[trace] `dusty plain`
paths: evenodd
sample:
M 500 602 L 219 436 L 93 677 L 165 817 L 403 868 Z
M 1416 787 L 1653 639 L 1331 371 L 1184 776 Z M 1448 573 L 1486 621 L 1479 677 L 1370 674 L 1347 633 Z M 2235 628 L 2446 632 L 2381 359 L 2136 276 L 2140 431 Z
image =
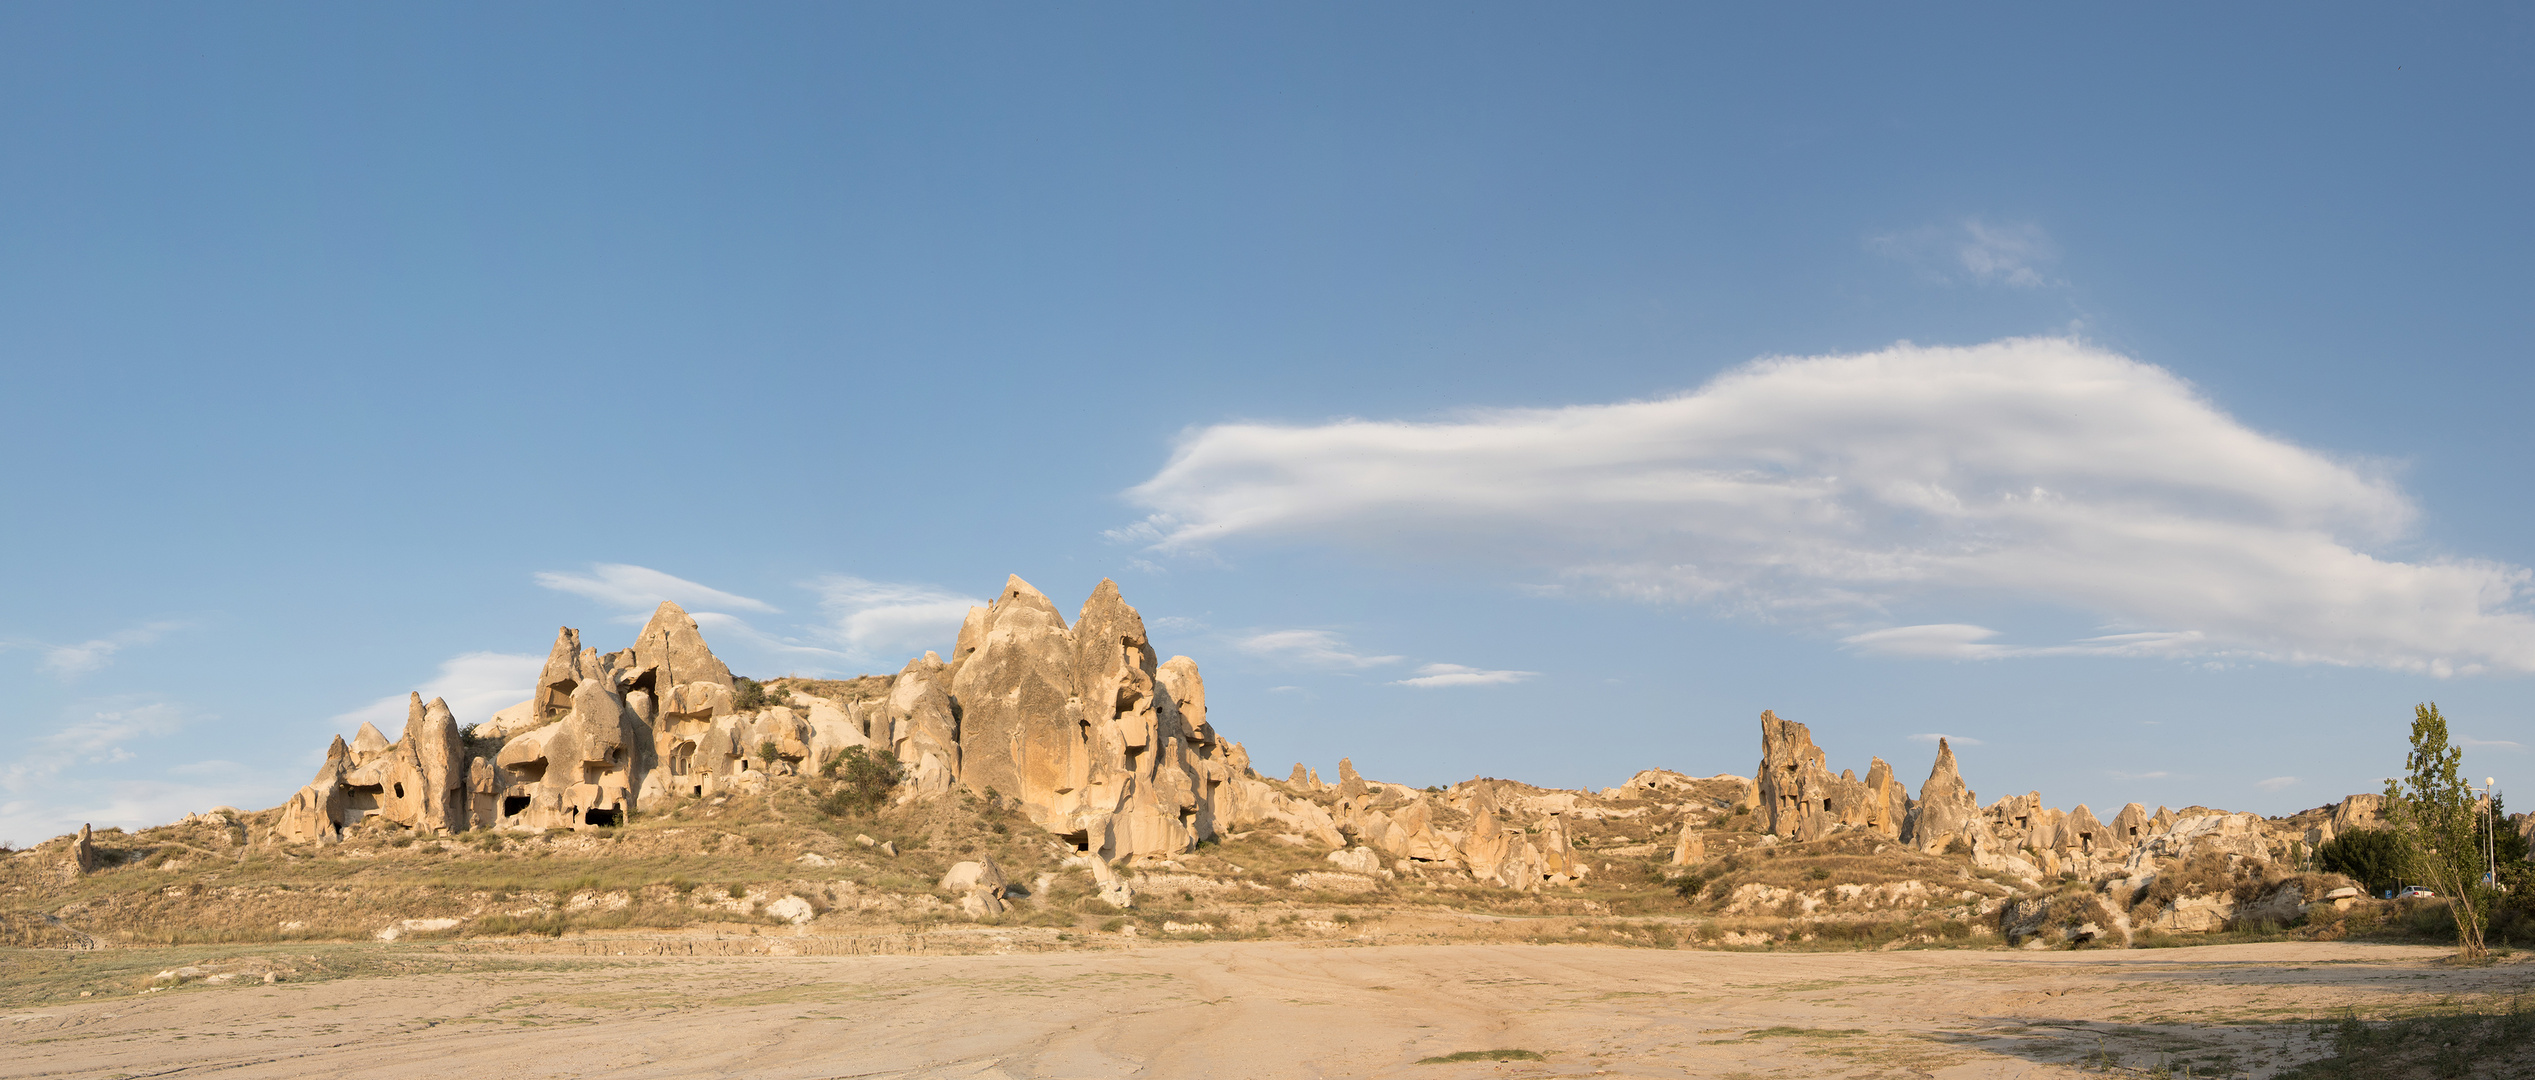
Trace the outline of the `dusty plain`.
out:
M 218 971 L 290 970 L 146 993 L 76 998 L 77 965 L 136 962 L 11 949 L 0 985 L 16 1003 L 0 1022 L 0 1077 L 413 1077 L 512 1080 L 595 1076 L 820 1078 L 1387 1077 L 2051 1077 L 2106 1074 L 2264 1077 L 2324 1052 L 2314 1020 L 2500 1006 L 2535 987 L 2535 962 L 2453 968 L 2436 947 L 2297 942 L 2118 951 L 1745 952 L 1530 945 L 1237 942 L 975 955 L 639 955 L 646 940 L 630 937 L 571 956 L 412 944 L 148 950 Z M 1426 1061 L 1459 1053 L 1528 1050 L 1540 1060 Z

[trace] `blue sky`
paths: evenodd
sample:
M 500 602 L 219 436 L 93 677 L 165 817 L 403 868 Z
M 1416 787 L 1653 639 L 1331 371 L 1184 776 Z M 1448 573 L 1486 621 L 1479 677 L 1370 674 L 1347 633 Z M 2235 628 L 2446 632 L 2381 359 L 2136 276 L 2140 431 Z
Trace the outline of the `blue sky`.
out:
M 891 672 L 1017 571 L 1070 608 L 1111 575 L 1171 653 L 1201 661 L 1216 721 L 1273 773 L 1297 759 L 1424 785 L 1484 774 L 1599 787 L 1644 767 L 1749 772 L 1762 708 L 1811 724 L 1839 769 L 1882 755 L 1915 784 L 1948 733 L 1983 799 L 2036 788 L 2054 805 L 2204 804 L 2281 813 L 2371 788 L 2399 763 L 2412 704 L 2441 702 L 2477 776 L 2528 772 L 2535 508 L 2529 507 L 2535 22 L 2522 6 L 1687 10 L 1679 5 L 492 6 L 139 8 L 27 3 L 0 9 L 1 669 L 9 673 L 0 839 L 279 802 L 314 769 L 325 740 L 423 688 L 472 721 L 518 697 L 558 623 L 619 647 L 658 598 L 685 602 L 743 674 Z

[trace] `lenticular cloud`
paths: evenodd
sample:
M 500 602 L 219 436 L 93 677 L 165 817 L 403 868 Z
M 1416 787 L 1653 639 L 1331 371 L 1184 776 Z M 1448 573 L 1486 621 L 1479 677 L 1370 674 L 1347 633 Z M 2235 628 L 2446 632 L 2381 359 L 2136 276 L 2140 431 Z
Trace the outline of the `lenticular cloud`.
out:
M 1162 471 L 1127 494 L 1152 515 L 1120 533 L 1167 554 L 1224 542 L 1310 539 L 1399 551 L 1438 551 L 1552 572 L 1568 585 L 1654 601 L 1706 603 L 1856 632 L 1844 639 L 1860 650 L 1966 658 L 2030 655 L 2222 655 L 2447 673 L 2535 670 L 2535 622 L 2524 609 L 2528 570 L 2479 560 L 2397 561 L 2368 553 L 2410 534 L 2417 511 L 2395 484 L 2368 469 L 2246 428 L 2166 370 L 2066 339 L 2038 338 L 1959 348 L 1900 346 L 1869 354 L 1757 360 L 1684 395 L 1652 401 L 1473 414 L 1448 423 L 1347 420 L 1318 426 L 1224 424 L 1190 431 Z M 2042 602 L 2094 616 L 2115 633 L 2061 645 L 2012 646 L 1959 619 L 1896 627 L 1888 612 L 2003 600 Z

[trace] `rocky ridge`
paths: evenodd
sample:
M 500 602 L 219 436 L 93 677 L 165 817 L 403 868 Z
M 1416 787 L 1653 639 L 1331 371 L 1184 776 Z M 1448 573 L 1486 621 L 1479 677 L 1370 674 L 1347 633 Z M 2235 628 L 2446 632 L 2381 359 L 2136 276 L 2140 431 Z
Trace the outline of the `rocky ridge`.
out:
M 756 684 L 733 676 L 683 609 L 664 602 L 628 649 L 602 654 L 563 627 L 527 699 L 472 726 L 415 694 L 397 740 L 370 726 L 331 744 L 318 774 L 277 811 L 197 815 L 190 850 L 359 848 L 364 859 L 382 842 L 456 855 L 548 849 L 558 836 L 612 837 L 639 816 L 677 818 L 659 842 L 699 856 L 732 851 L 737 832 L 706 843 L 686 834 L 738 797 L 776 805 L 850 750 L 895 761 L 905 778 L 893 795 L 903 812 L 1008 818 L 1041 840 L 937 866 L 899 900 L 835 880 L 807 880 L 730 910 L 802 925 L 840 909 L 995 921 L 1066 890 L 1062 877 L 1080 872 L 1085 910 L 1129 910 L 1154 891 L 1233 902 L 1421 895 L 1466 904 L 1488 895 L 1576 895 L 1579 912 L 1668 892 L 1706 919 L 1702 941 L 1737 946 L 1808 935 L 1805 925 L 1909 915 L 1930 941 L 1954 924 L 2024 942 L 2074 942 L 2328 916 L 2350 908 L 2338 884 L 2302 872 L 2307 854 L 2340 832 L 2377 825 L 2373 795 L 2279 819 L 2212 810 L 2049 808 L 2035 792 L 1979 803 L 1947 742 L 1914 796 L 1881 758 L 1835 775 L 1805 725 L 1762 713 L 1760 758 L 1751 777 L 1648 770 L 1601 792 L 1556 790 L 1485 777 L 1425 790 L 1368 779 L 1342 758 L 1330 783 L 1303 764 L 1272 780 L 1213 725 L 1196 661 L 1158 654 L 1138 613 L 1104 580 L 1069 623 L 1046 596 L 1014 576 L 989 605 L 970 610 L 948 660 L 928 651 L 891 675 Z M 441 901 L 390 928 L 425 933 L 531 916 L 489 894 L 456 907 Z M 698 894 L 654 885 L 601 900 L 559 894 L 543 902 L 559 917 L 578 904 L 696 907 Z M 103 850 L 85 830 L 64 852 L 71 878 L 110 869 L 143 849 Z M 863 852 L 805 842 L 792 866 L 899 857 L 898 846 L 857 836 Z M 57 910 L 25 922 L 71 929 Z

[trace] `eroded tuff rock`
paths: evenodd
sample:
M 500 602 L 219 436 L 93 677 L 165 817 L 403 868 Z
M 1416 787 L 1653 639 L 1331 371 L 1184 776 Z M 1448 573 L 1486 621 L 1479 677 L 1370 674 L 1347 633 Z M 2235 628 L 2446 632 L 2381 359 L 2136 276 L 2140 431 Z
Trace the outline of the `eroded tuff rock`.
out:
M 1047 597 L 1015 575 L 993 603 L 970 613 L 954 651 L 947 696 L 957 704 L 960 730 L 959 782 L 970 791 L 1012 797 L 1033 822 L 1104 858 L 1185 850 L 1235 817 L 1245 800 L 1222 790 L 1247 768 L 1246 755 L 1218 740 L 1205 720 L 1202 684 L 1193 661 L 1175 657 L 1165 674 L 1139 616 L 1108 579 L 1101 582 L 1070 627 Z
M 1774 836 L 1801 841 L 1816 840 L 1838 828 L 1867 828 L 1898 839 L 1909 816 L 1911 801 L 1904 786 L 1894 776 L 1890 765 L 1879 757 L 1873 758 L 1862 782 L 1851 769 L 1831 776 L 1824 752 L 1814 744 L 1807 727 L 1764 710 L 1761 719 L 1763 757 L 1752 784 L 1751 805 L 1762 813 L 1765 830 Z
M 765 790 L 858 748 L 903 765 L 902 801 L 992 794 L 1068 845 L 1115 904 L 1133 897 L 1112 861 L 1184 852 L 1209 837 L 1254 835 L 1334 853 L 1335 877 L 1359 884 L 1422 876 L 1529 890 L 1575 884 L 1633 857 L 1688 868 L 1762 844 L 1803 843 L 1860 831 L 2036 883 L 2071 872 L 2138 892 L 2182 860 L 2218 858 L 2237 864 L 2281 858 L 2289 842 L 2375 824 L 2375 797 L 2361 796 L 2281 822 L 2190 807 L 2179 813 L 2128 804 L 2104 822 L 2086 805 L 2062 813 L 2033 792 L 1980 808 L 1947 741 L 1914 800 L 1884 759 L 1835 774 L 1805 725 L 1762 713 L 1762 760 L 1754 778 L 1646 770 L 1600 793 L 1546 789 L 1485 777 L 1425 790 L 1376 780 L 1342 758 L 1330 784 L 1300 763 L 1281 781 L 1259 776 L 1243 747 L 1217 732 L 1197 663 L 1181 655 L 1162 661 L 1139 614 L 1104 580 L 1069 622 L 1046 596 L 1015 576 L 990 604 L 969 611 L 948 659 L 926 652 L 892 674 L 841 680 L 780 680 L 747 697 L 684 610 L 662 603 L 629 648 L 603 654 L 563 627 L 525 700 L 466 731 L 444 702 L 411 695 L 402 735 L 393 741 L 371 724 L 332 742 L 317 775 L 280 810 L 272 835 L 289 842 L 330 842 L 349 829 L 582 829 L 617 824 L 649 803 Z M 1001 913 L 1012 890 L 996 866 L 964 863 L 942 886 L 973 917 Z M 2165 920 L 2179 925 L 2203 919 L 2181 900 Z
M 1824 752 L 1815 746 L 1806 725 L 1780 719 L 1771 710 L 1761 713 L 1762 762 L 1756 775 L 1759 799 L 1769 834 L 1801 841 L 1815 840 L 1828 833 L 1834 821 L 1834 801 Z
M 287 842 L 326 842 L 373 822 L 440 834 L 479 827 L 574 829 L 618 824 L 647 800 L 714 796 L 813 771 L 851 747 L 895 757 L 904 768 L 903 799 L 933 798 L 960 788 L 1007 798 L 1035 822 L 1102 859 L 1181 851 L 1228 828 L 1265 824 L 1332 847 L 1344 840 L 1328 810 L 1257 777 L 1242 746 L 1220 739 L 1208 716 L 1202 675 L 1189 657 L 1159 661 L 1139 614 L 1104 580 L 1070 626 L 1043 594 L 1015 576 L 992 604 L 969 612 L 949 662 L 929 652 L 892 675 L 847 680 L 833 693 L 791 692 L 783 702 L 740 709 L 736 683 L 691 616 L 673 603 L 661 603 L 630 648 L 607 654 L 583 645 L 579 631 L 561 628 L 526 700 L 463 735 L 444 702 L 412 700 L 404 734 L 394 742 L 367 724 L 348 742 L 337 738 L 317 776 L 284 807 L 274 834 Z M 1387 823 L 1433 854 L 1449 849 L 1411 816 L 1408 826 Z
M 72 877 L 85 876 L 102 868 L 103 858 L 94 843 L 91 826 L 84 823 L 69 848 L 66 868 Z
M 1949 740 L 1940 737 L 1938 756 L 1922 789 L 1900 839 L 1923 851 L 1945 851 L 1958 840 L 1971 851 L 1995 847 L 1997 843 L 1982 819 L 1975 793 L 1964 784 Z

